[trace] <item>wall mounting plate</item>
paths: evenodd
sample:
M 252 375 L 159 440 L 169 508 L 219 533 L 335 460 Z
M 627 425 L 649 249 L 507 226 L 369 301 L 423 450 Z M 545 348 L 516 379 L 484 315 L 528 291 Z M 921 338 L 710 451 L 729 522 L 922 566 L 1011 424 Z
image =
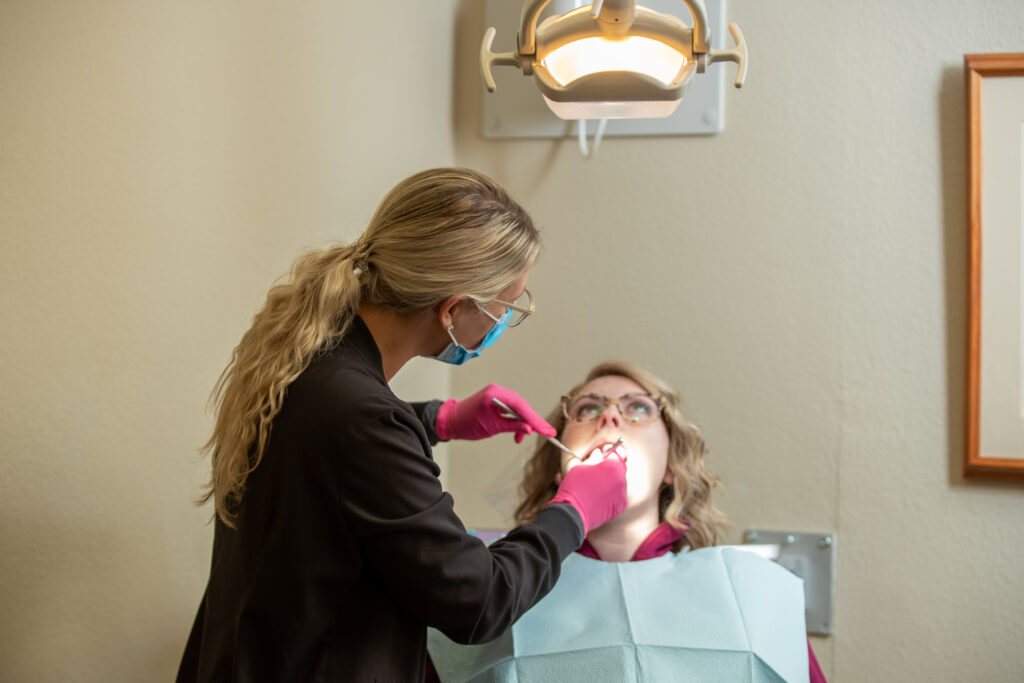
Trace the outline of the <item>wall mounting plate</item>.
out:
M 512 68 L 495 68 L 493 74 L 498 89 L 492 94 L 480 85 L 483 98 L 483 136 L 490 139 L 563 137 L 576 135 L 576 122 L 559 119 L 546 105 L 533 79 Z M 667 118 L 637 119 L 612 119 L 607 122 L 603 137 L 623 136 L 711 135 L 724 130 L 725 68 L 734 69 L 736 65 L 717 63 L 709 66 L 705 74 L 694 74 L 692 84 L 675 112 Z M 522 2 L 511 0 L 487 0 L 485 10 L 485 27 L 496 27 L 497 35 L 492 49 L 496 52 L 513 52 L 521 20 Z M 732 47 L 725 22 L 726 0 L 705 0 L 712 48 Z M 692 26 L 692 19 L 686 6 L 681 0 L 640 0 L 640 4 L 653 10 L 679 17 L 687 26 Z M 569 11 L 578 6 L 574 0 L 552 0 L 541 15 L 541 19 Z
M 833 586 L 835 574 L 836 533 L 813 533 L 750 529 L 744 533 L 745 545 L 733 546 L 738 549 L 752 551 L 771 559 L 800 577 L 804 581 L 806 626 L 809 634 L 830 635 L 833 631 Z

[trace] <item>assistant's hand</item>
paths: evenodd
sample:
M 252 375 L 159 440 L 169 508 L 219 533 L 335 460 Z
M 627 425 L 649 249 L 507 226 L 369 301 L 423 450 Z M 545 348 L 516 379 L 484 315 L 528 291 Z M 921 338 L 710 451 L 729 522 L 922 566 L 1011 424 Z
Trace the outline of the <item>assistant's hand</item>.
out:
M 626 451 L 624 445 L 620 444 L 601 455 L 589 455 L 582 462 L 571 467 L 565 476 L 554 497 L 549 503 L 569 503 L 580 513 L 584 527 L 584 535 L 597 528 L 618 515 L 625 509 L 627 503 L 626 484 Z
M 444 441 L 452 439 L 475 440 L 486 438 L 504 432 L 514 432 L 516 443 L 521 442 L 527 435 L 537 432 L 544 435 L 555 436 L 557 431 L 533 410 L 527 402 L 515 392 L 495 384 L 491 384 L 480 391 L 461 401 L 452 399 L 445 402 L 439 408 L 435 426 L 437 437 Z M 523 418 L 519 420 L 502 417 L 503 410 L 492 402 L 495 397 Z

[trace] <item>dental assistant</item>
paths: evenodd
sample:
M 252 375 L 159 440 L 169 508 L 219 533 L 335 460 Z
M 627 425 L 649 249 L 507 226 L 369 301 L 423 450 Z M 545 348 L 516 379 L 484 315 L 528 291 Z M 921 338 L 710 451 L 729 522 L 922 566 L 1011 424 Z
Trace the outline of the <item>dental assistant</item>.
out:
M 493 181 L 473 171 L 448 168 L 421 172 L 399 183 L 383 200 L 363 235 L 355 243 L 310 253 L 296 260 L 290 280 L 272 288 L 216 386 L 217 420 L 207 447 L 213 470 L 205 499 L 214 501 L 216 515 L 210 576 L 179 669 L 177 681 L 423 681 L 428 625 L 460 643 L 481 643 L 497 637 L 554 586 L 562 560 L 580 546 L 587 533 L 622 511 L 626 505 L 624 457 L 613 450 L 599 464 L 570 470 L 550 506 L 488 547 L 469 534 L 453 511 L 453 498 L 442 489 L 430 447 L 439 440 L 486 438 L 503 432 L 555 434 L 555 430 L 514 392 L 493 384 L 464 400 L 407 404 L 391 393 L 387 382 L 415 355 L 456 364 L 468 361 L 535 310 L 526 282 L 539 251 L 539 236 L 527 213 Z M 523 421 L 503 419 L 491 399 L 497 398 L 514 410 Z

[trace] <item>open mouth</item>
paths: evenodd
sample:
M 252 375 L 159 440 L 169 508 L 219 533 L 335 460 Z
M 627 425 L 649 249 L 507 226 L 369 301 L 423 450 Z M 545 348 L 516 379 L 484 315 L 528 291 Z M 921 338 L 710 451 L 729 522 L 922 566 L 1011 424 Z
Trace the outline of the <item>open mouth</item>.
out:
M 584 455 L 580 458 L 581 462 L 586 462 L 593 457 L 599 458 L 605 453 L 611 450 L 622 441 L 621 436 L 617 441 L 603 440 L 596 443 L 581 451 Z

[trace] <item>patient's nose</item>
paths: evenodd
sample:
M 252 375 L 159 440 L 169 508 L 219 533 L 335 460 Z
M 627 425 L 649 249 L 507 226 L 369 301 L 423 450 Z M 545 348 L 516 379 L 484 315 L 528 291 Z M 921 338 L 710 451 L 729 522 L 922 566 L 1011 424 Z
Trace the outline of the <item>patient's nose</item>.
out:
M 601 413 L 598 418 L 598 428 L 609 427 L 621 428 L 623 422 L 622 417 L 616 405 L 612 404 L 606 407 Z

